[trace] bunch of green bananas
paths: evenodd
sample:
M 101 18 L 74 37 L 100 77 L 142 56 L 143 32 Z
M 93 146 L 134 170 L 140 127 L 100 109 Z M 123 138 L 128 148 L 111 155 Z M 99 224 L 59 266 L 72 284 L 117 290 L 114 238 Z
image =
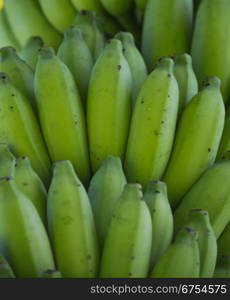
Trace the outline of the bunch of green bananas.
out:
M 230 0 L 86 0 L 5 0 L 0 2 L 0 278 L 28 277 L 58 278 L 101 277 L 119 278 L 150 277 L 155 278 L 172 277 L 230 277 L 230 183 L 227 179 L 230 174 L 230 109 L 228 105 L 230 94 Z

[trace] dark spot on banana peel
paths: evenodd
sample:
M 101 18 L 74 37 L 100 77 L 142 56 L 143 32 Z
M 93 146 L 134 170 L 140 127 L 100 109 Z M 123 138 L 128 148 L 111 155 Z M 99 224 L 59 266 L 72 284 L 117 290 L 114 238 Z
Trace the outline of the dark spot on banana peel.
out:
M 160 134 L 158 130 L 154 130 L 154 135 L 159 136 Z
M 141 104 L 144 104 L 144 99 L 142 99 L 141 102 Z
M 11 94 L 12 97 L 16 96 L 14 95 L 16 94 Z
M 172 75 L 170 74 L 166 75 L 170 78 Z
M 208 148 L 208 152 L 211 152 L 211 148 Z
M 22 182 L 23 187 L 24 186 L 28 186 L 28 183 L 26 182 Z
M 121 65 L 118 65 L 117 68 L 119 70 L 121 70 L 122 66 L 121 68 Z
M 14 106 L 10 106 L 10 110 L 13 110 L 14 108 Z
M 128 276 L 132 276 L 132 273 L 130 272 L 129 271 Z
M 160 191 L 159 190 L 155 190 L 155 193 L 160 193 Z
M 133 260 L 135 259 L 135 256 L 131 256 L 130 259 Z
M 86 260 L 91 260 L 92 257 L 89 253 L 86 258 L 88 259 Z

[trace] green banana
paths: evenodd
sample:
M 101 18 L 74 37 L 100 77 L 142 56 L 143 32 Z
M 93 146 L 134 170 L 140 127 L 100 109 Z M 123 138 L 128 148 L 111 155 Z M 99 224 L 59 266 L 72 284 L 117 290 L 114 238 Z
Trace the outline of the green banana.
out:
M 108 230 L 102 254 L 100 270 L 100 277 L 111 278 L 128 278 L 137 277 L 139 278 L 147 276 L 149 264 L 152 238 L 152 227 L 150 214 L 146 204 L 143 200 L 141 188 L 140 184 L 127 184 L 125 187 L 120 199 L 116 204 Z
M 191 54 L 193 59 L 193 66 L 199 82 L 201 84 L 202 80 L 207 76 L 214 75 L 220 78 L 221 82 L 221 89 L 224 101 L 227 102 L 230 96 L 230 87 L 229 83 L 230 79 L 230 58 L 229 54 L 230 50 L 230 20 L 229 16 L 230 10 L 230 2 L 227 0 L 202 0 L 197 13 L 196 18 L 192 42 Z
M 163 56 L 167 56 L 180 53 L 184 53 L 189 51 L 190 42 L 192 30 L 193 16 L 193 0 L 148 0 L 146 8 L 144 18 L 142 36 L 142 52 L 149 70 L 151 71 L 158 58 Z
M 37 0 L 5 0 L 4 8 L 9 24 L 21 47 L 23 47 L 29 37 L 36 35 L 41 36 L 44 40 L 45 44 L 47 44 L 56 48 L 57 48 L 61 40 L 61 36 L 50 24 L 46 18 L 43 14 Z
M 174 217 L 175 231 L 176 231 L 183 226 L 187 219 L 188 214 L 191 209 L 199 209 L 201 208 L 208 211 L 212 227 L 213 227 L 216 237 L 218 238 L 230 220 L 230 182 L 225 178 L 228 178 L 230 170 L 230 162 L 224 161 L 225 162 L 218 163 L 207 169 L 198 180 L 191 188 L 182 200 L 175 212 Z
M 14 156 L 9 149 L 9 147 L 7 143 L 0 143 L 0 179 L 1 177 L 10 176 L 14 176 L 15 170 L 15 164 L 16 160 Z
M 45 187 L 43 183 L 37 174 L 33 169 L 30 162 L 29 158 L 24 156 L 22 156 L 17 158 L 15 167 L 15 171 L 14 178 L 16 183 L 18 187 L 32 202 L 37 210 L 38 213 L 42 220 L 44 225 L 46 225 L 46 204 L 47 192 Z
M 185 53 L 186 54 L 179 54 L 174 57 L 175 66 L 174 67 L 174 74 L 178 83 L 179 89 L 179 113 L 180 115 L 184 108 L 189 102 L 198 92 L 198 84 L 195 73 L 194 73 L 192 65 L 192 59 L 190 55 Z
M 225 111 L 223 100 L 220 90 L 220 80 L 215 77 L 209 77 L 204 82 L 201 90 L 189 103 L 183 112 L 177 129 L 173 151 L 168 164 L 163 180 L 167 183 L 168 189 L 169 201 L 174 208 L 179 203 L 181 199 L 190 188 L 199 178 L 204 171 L 214 163 L 217 153 L 223 131 Z
M 164 253 L 160 258 L 153 269 L 151 276 L 153 278 L 198 278 L 200 270 L 200 261 L 198 243 L 197 239 L 198 237 L 197 232 L 191 228 L 185 227 L 180 230 L 174 242 Z
M 112 36 L 117 33 L 120 29 L 120 27 L 116 22 L 111 16 L 107 14 L 102 5 L 100 0 L 70 0 L 75 7 L 78 11 L 92 11 L 96 12 L 96 13 L 100 19 L 103 25 L 104 31 L 110 36 Z
M 40 5 L 42 10 L 44 14 L 52 25 L 56 30 L 62 33 L 68 26 L 70 26 L 75 17 L 76 13 L 76 10 L 72 4 L 70 0 L 48 0 L 50 1 L 44 0 L 39 0 Z
M 88 153 L 87 144 L 86 127 L 82 104 L 73 76 L 67 67 L 54 53 L 53 49 L 50 47 L 46 47 L 41 49 L 35 75 L 35 92 L 40 121 L 43 133 L 52 161 L 67 159 L 71 160 L 79 176 L 84 183 L 87 184 L 90 174 Z
M 98 267 L 98 261 L 99 257 L 96 231 L 92 212 L 89 200 L 86 191 L 75 173 L 72 165 L 70 161 L 59 161 L 54 164 L 52 182 L 48 194 L 48 223 L 49 231 L 52 242 L 58 268 L 64 277 L 94 277 L 97 275 Z
M 12 267 L 16 276 L 20 278 L 36 277 L 40 277 L 43 271 L 47 269 L 54 269 L 54 262 L 47 234 L 38 214 L 34 206 L 28 198 L 18 189 L 14 180 L 10 177 L 4 177 L 0 179 L 0 253 L 2 253 Z M 15 227 L 11 225 L 15 223 Z M 25 261 L 22 257 L 26 258 Z
M 44 43 L 41 37 L 37 36 L 31 36 L 27 41 L 24 46 L 19 53 L 19 56 L 30 66 L 33 71 L 35 71 L 39 53 L 39 51 L 44 45 Z
M 161 178 L 166 167 L 170 155 L 173 142 L 177 118 L 179 95 L 177 82 L 173 74 L 173 60 L 169 58 L 164 58 L 159 61 L 157 66 L 144 82 L 139 93 L 133 112 L 129 133 L 127 149 L 125 161 L 125 170 L 128 180 L 132 182 L 136 181 L 140 183 L 145 187 L 150 180 L 157 180 Z
M 17 55 L 16 51 L 13 47 L 9 46 L 0 49 L 0 72 L 4 72 L 8 74 L 13 85 L 25 95 L 31 102 L 31 103 L 35 109 L 35 102 L 33 85 L 34 75 L 32 69 Z
M 86 102 L 89 82 L 91 71 L 93 67 L 93 58 L 87 44 L 83 38 L 82 34 L 80 30 L 77 26 L 71 26 L 65 30 L 64 35 L 64 39 L 58 50 L 57 56 L 66 64 L 72 73 L 79 89 L 80 94 L 83 102 Z
M 217 155 L 216 160 L 219 161 L 223 160 L 227 160 L 229 159 L 230 151 L 230 106 L 228 106 L 226 110 L 226 114 L 224 126 L 223 132 Z
M 10 46 L 10 45 L 16 48 L 17 49 L 19 49 L 19 46 L 17 41 L 15 37 L 12 32 L 5 14 L 5 11 L 0 9 L 0 26 L 1 30 L 0 41 L 0 48 L 3 47 Z
M 42 278 L 62 278 L 62 276 L 60 272 L 61 271 L 55 270 L 45 270 L 47 271 L 43 272 Z
M 124 187 L 127 182 L 123 171 L 121 161 L 119 157 L 108 155 L 103 161 L 100 167 L 94 175 L 91 180 L 88 191 L 89 198 L 91 202 L 92 207 L 94 214 L 95 221 L 99 240 L 102 248 L 104 243 L 114 206 L 120 197 Z
M 0 254 L 0 278 L 15 278 L 14 272 L 13 271 L 11 267 L 4 257 Z
M 151 214 L 152 222 L 152 245 L 150 265 L 151 269 L 152 269 L 162 255 L 172 242 L 173 234 L 173 217 L 170 205 L 167 196 L 167 187 L 165 183 L 160 181 L 152 181 L 148 183 L 146 191 L 144 195 L 144 199 L 148 206 Z
M 116 33 L 115 38 L 121 40 L 123 47 L 123 52 L 126 59 L 129 65 L 132 76 L 132 106 L 134 107 L 139 91 L 143 83 L 147 76 L 147 70 L 144 59 L 143 58 L 137 47 L 135 46 L 135 42 L 134 38 L 132 34 L 128 32 L 121 32 L 117 34 Z
M 81 30 L 82 34 L 83 37 L 85 41 L 91 52 L 93 59 L 96 60 L 101 53 L 104 47 L 105 43 L 105 38 L 104 34 L 100 28 L 95 12 L 83 10 L 78 13 L 74 21 L 74 25 L 79 29 Z
M 46 148 L 41 134 L 40 129 L 30 104 L 28 99 L 17 90 L 11 83 L 6 73 L 0 73 L 0 97 L 1 101 L 0 106 L 0 117 L 1 121 L 0 126 L 0 143 L 8 143 L 11 150 L 17 156 L 23 155 L 28 156 L 34 169 L 39 175 L 46 185 L 49 183 L 50 173 L 50 163 Z
M 89 142 L 91 164 L 94 172 L 98 169 L 106 155 L 111 155 L 120 156 L 123 161 L 124 154 L 126 145 L 129 126 L 129 122 L 131 109 L 131 90 L 132 80 L 129 66 L 122 52 L 122 43 L 116 39 L 111 39 L 97 61 L 93 69 L 89 85 L 87 105 L 87 118 Z
M 215 268 L 217 256 L 217 243 L 216 239 L 215 234 L 210 223 L 208 211 L 200 209 L 194 209 L 189 212 L 188 220 L 185 226 L 192 228 L 198 232 L 198 242 L 200 257 L 200 273 L 199 277 L 206 278 L 213 277 L 213 275 Z
M 223 255 L 219 260 L 217 263 L 213 277 L 216 278 L 230 278 L 230 255 Z

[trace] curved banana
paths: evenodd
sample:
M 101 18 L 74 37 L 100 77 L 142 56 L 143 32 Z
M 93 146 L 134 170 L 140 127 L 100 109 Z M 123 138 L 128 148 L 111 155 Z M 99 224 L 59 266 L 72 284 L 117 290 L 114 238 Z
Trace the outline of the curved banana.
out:
M 151 276 L 153 278 L 198 278 L 200 271 L 200 261 L 198 243 L 197 239 L 198 237 L 197 232 L 191 228 L 185 227 L 180 230 L 174 242 L 164 253 L 160 258 L 153 269 Z
M 191 188 L 188 192 L 184 197 L 176 210 L 174 216 L 174 222 L 176 231 L 183 226 L 187 219 L 188 214 L 191 209 L 199 209 L 201 208 L 208 211 L 212 227 L 213 227 L 216 237 L 218 238 L 230 220 L 230 182 L 225 178 L 228 178 L 230 170 L 230 162 L 224 161 L 225 162 L 218 163 L 211 167 L 206 170 L 198 180 Z
M 94 172 L 97 170 L 104 158 L 108 155 L 120 156 L 123 161 L 124 154 L 127 140 L 131 107 L 131 90 L 132 80 L 129 66 L 122 52 L 122 45 L 120 41 L 116 39 L 112 39 L 108 44 L 93 68 L 88 91 L 87 110 L 87 118 L 89 142 L 91 164 Z
M 53 171 L 53 176 L 50 188 L 48 194 L 48 223 L 49 231 L 52 242 L 58 269 L 64 277 L 93 277 L 97 276 L 99 255 L 96 231 L 92 212 L 89 200 L 86 191 L 75 173 L 72 165 L 70 161 L 59 161 L 54 164 Z
M 87 142 L 85 118 L 81 101 L 73 76 L 67 67 L 54 53 L 53 49 L 50 47 L 46 47 L 41 50 L 35 74 L 35 92 L 40 122 L 43 133 L 51 159 L 55 161 L 66 159 L 72 161 L 77 173 L 83 182 L 87 184 L 90 174 Z
M 193 16 L 193 0 L 188 0 L 148 0 L 146 8 L 144 18 L 142 36 L 142 52 L 150 72 L 159 57 L 174 55 L 172 54 L 184 53 L 189 51 L 190 42 L 192 30 Z
M 62 276 L 60 272 L 61 271 L 55 270 L 45 270 L 47 271 L 43 272 L 42 278 L 62 278 Z
M 8 74 L 13 85 L 25 95 L 31 102 L 35 110 L 36 107 L 34 95 L 34 90 L 33 85 L 34 75 L 32 70 L 17 54 L 14 48 L 10 46 L 8 46 L 0 49 L 0 72 L 4 72 Z
M 139 182 L 145 187 L 150 180 L 157 180 L 161 178 L 168 162 L 169 156 L 171 152 L 174 136 L 177 118 L 179 96 L 177 83 L 173 73 L 173 60 L 169 58 L 162 58 L 159 62 L 153 72 L 147 77 L 142 86 L 135 104 L 130 126 L 127 149 L 125 160 L 125 170 L 128 180 L 132 182 Z
M 40 49 L 44 46 L 44 43 L 41 37 L 37 36 L 31 36 L 27 41 L 24 46 L 21 50 L 18 55 L 30 66 L 33 71 L 35 71 L 36 66 Z
M 18 187 L 32 202 L 37 210 L 38 213 L 42 220 L 44 225 L 46 225 L 46 204 L 47 192 L 45 187 L 43 183 L 37 174 L 33 169 L 30 162 L 29 158 L 24 156 L 23 156 L 16 158 L 16 161 L 14 179 Z
M 101 53 L 104 48 L 105 42 L 105 37 L 99 25 L 95 12 L 83 10 L 79 12 L 74 20 L 74 24 L 77 28 L 81 30 L 82 34 L 83 37 L 90 50 L 94 60 L 95 61 Z
M 14 272 L 13 271 L 11 267 L 4 257 L 0 254 L 0 278 L 15 278 Z
M 224 255 L 218 260 L 213 277 L 214 278 L 230 278 L 230 255 Z
M 173 234 L 173 217 L 170 205 L 167 196 L 167 187 L 165 183 L 160 181 L 151 181 L 147 186 L 146 191 L 144 195 L 144 199 L 148 206 L 151 214 L 152 222 L 152 245 L 150 267 L 152 269 L 162 255 L 172 242 Z
M 174 57 L 175 66 L 174 67 L 174 74 L 176 78 L 179 88 L 179 115 L 183 111 L 185 107 L 193 97 L 194 96 L 198 93 L 198 84 L 195 73 L 194 73 L 192 65 L 192 59 L 190 55 L 185 53 L 183 54 L 179 54 Z
M 50 1 L 44 0 L 39 0 L 40 5 L 42 10 L 44 14 L 52 25 L 56 30 L 62 33 L 67 27 L 71 25 L 74 19 L 77 12 L 70 0 L 48 0 Z
M 90 199 L 93 211 L 98 235 L 101 246 L 102 248 L 107 232 L 108 228 L 111 218 L 114 206 L 120 197 L 126 183 L 127 183 L 122 167 L 121 161 L 119 157 L 108 155 L 103 161 L 100 167 L 94 175 L 91 180 L 88 191 L 89 199 Z
M 75 7 L 78 11 L 92 11 L 96 12 L 96 13 L 100 19 L 103 25 L 103 27 L 107 35 L 112 36 L 117 33 L 120 29 L 120 27 L 116 22 L 111 16 L 107 14 L 102 5 L 100 0 L 70 0 Z
M 223 132 L 217 155 L 216 160 L 219 161 L 223 160 L 227 160 L 229 159 L 230 151 L 230 106 L 228 106 L 226 110 L 226 115 L 225 119 Z
M 0 241 L 1 239 L 0 248 L 0 253 L 2 253 L 12 267 L 16 276 L 16 277 L 23 278 L 40 277 L 43 271 L 47 269 L 53 269 L 55 268 L 50 245 L 47 234 L 40 218 L 34 206 L 31 202 L 17 187 L 14 181 L 11 177 L 4 177 L 0 179 Z M 15 227 L 11 225 L 15 223 Z M 27 259 L 22 259 L 23 257 Z
M 208 211 L 201 209 L 192 209 L 189 213 L 188 220 L 185 226 L 192 228 L 198 232 L 198 242 L 200 257 L 200 273 L 199 277 L 206 278 L 213 277 L 213 275 L 215 268 L 217 256 L 217 243 L 214 231 L 210 223 Z
M 131 33 L 127 32 L 120 32 L 114 36 L 116 37 L 114 38 L 121 40 L 123 47 L 123 52 L 126 59 L 129 65 L 132 76 L 132 106 L 134 107 L 139 91 L 143 83 L 147 76 L 147 70 L 145 62 L 141 54 L 138 49 L 135 45 L 135 41 L 133 36 Z
M 0 143 L 0 177 L 11 176 L 13 177 L 15 173 L 15 166 L 16 160 L 14 156 L 10 150 L 9 151 L 9 147 L 7 143 Z
M 37 0 L 4 0 L 4 6 L 5 12 L 10 26 L 15 36 L 16 36 L 21 47 L 23 47 L 29 37 L 36 35 L 41 36 L 44 40 L 45 44 L 47 44 L 56 48 L 57 48 L 61 40 L 61 36 L 50 24 L 46 18 L 43 14 Z
M 5 11 L 0 9 L 0 26 L 1 30 L 0 41 L 0 47 L 10 46 L 10 45 L 16 48 L 17 49 L 19 49 L 19 46 L 17 41 L 15 37 L 12 32 L 5 14 Z
M 93 58 L 87 44 L 83 38 L 81 31 L 77 26 L 71 26 L 65 30 L 64 35 L 64 39 L 58 50 L 57 56 L 68 66 L 73 75 L 80 92 L 83 102 L 86 102 L 89 82 L 91 71 L 93 67 Z
M 217 153 L 223 130 L 225 113 L 224 105 L 220 90 L 220 80 L 215 77 L 209 77 L 204 82 L 201 90 L 189 103 L 183 112 L 179 122 L 172 154 L 169 161 L 163 180 L 167 183 L 168 189 L 169 201 L 174 208 L 179 203 L 181 199 L 190 188 L 199 178 L 204 171 L 214 163 Z
M 118 202 L 116 203 L 106 237 L 102 254 L 100 270 L 100 277 L 109 278 L 129 278 L 136 277 L 141 278 L 147 276 L 148 272 L 152 238 L 152 230 L 151 217 L 146 203 L 143 201 L 141 187 L 139 184 L 127 184 Z
M 220 78 L 221 82 L 221 89 L 224 101 L 227 102 L 230 96 L 230 55 L 229 57 L 230 49 L 230 20 L 229 16 L 230 10 L 230 2 L 227 0 L 202 0 L 199 7 L 196 17 L 192 43 L 191 53 L 193 60 L 193 66 L 199 82 L 201 84 L 202 80 L 207 76 L 214 75 Z
M 0 142 L 7 143 L 15 156 L 25 155 L 29 157 L 32 165 L 34 169 L 39 175 L 45 184 L 49 184 L 50 174 L 50 162 L 40 129 L 28 99 L 17 90 L 10 82 L 6 73 L 0 73 L 0 97 L 1 101 L 0 106 Z

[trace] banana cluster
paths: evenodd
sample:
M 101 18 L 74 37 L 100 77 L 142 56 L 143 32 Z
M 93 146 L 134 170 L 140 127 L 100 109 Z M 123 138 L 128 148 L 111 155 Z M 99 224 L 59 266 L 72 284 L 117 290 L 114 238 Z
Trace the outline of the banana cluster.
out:
M 230 0 L 134 0 L 62 0 L 6 0 L 0 4 L 0 278 L 97 278 L 121 278 L 230 277 L 230 183 L 228 179 L 230 172 L 230 109 L 227 105 L 230 97 Z

